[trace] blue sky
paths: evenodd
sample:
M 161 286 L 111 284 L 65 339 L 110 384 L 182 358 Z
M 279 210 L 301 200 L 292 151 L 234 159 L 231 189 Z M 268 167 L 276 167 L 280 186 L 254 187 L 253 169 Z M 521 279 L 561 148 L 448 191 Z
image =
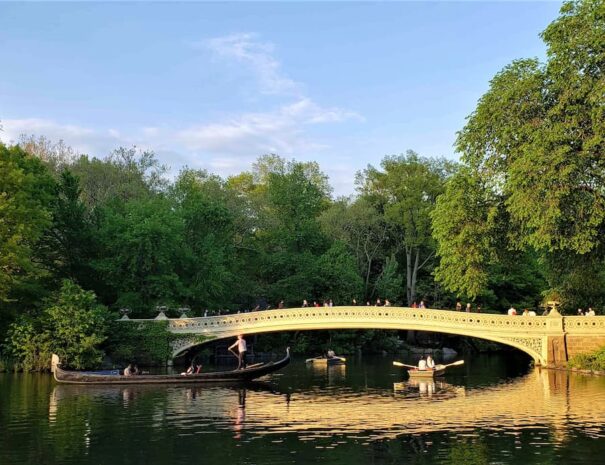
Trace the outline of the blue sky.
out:
M 248 3 L 0 3 L 0 138 L 7 143 L 25 133 L 60 139 L 89 155 L 104 156 L 115 147 L 136 145 L 153 151 L 176 172 L 184 165 L 206 169 L 224 176 L 247 170 L 258 156 L 272 151 L 288 158 L 319 161 L 338 194 L 353 193 L 354 173 L 369 163 L 377 165 L 384 156 L 412 149 L 423 155 L 457 158 L 451 144 L 496 72 L 516 58 L 544 56 L 545 48 L 538 34 L 558 15 L 559 2 Z

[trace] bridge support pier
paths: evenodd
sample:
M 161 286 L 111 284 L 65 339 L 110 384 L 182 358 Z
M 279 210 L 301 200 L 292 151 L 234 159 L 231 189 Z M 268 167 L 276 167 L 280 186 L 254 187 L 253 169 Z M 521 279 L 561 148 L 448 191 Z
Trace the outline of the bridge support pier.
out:
M 546 364 L 552 366 L 561 367 L 566 365 L 568 360 L 568 356 L 566 336 L 564 333 L 563 335 L 547 336 L 546 340 L 547 350 Z

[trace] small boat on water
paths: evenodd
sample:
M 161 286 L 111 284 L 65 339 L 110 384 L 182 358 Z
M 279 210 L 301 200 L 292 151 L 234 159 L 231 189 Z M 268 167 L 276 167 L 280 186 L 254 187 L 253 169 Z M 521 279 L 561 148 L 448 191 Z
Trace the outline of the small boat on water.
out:
M 432 369 L 428 368 L 424 370 L 421 370 L 417 368 L 411 369 L 408 370 L 408 374 L 411 379 L 433 379 L 434 377 L 441 376 L 445 373 L 445 365 L 437 365 Z
M 307 364 L 332 366 L 335 365 L 344 365 L 346 361 L 346 357 L 334 356 L 322 356 L 306 359 Z
M 155 375 L 149 374 L 126 376 L 118 374 L 103 374 L 88 372 L 82 372 L 65 370 L 60 367 L 60 359 L 54 354 L 51 368 L 55 379 L 59 383 L 95 385 L 103 384 L 108 385 L 115 385 L 132 384 L 136 385 L 155 384 L 183 384 L 243 382 L 253 380 L 274 372 L 288 365 L 290 361 L 290 351 L 287 347 L 285 357 L 278 361 L 251 365 L 244 369 L 226 371 L 208 372 L 186 375 L 173 374 L 167 375 Z
M 400 362 L 393 361 L 393 365 L 400 367 L 404 367 L 408 368 L 408 374 L 411 379 L 432 379 L 435 377 L 444 375 L 447 368 L 453 366 L 458 366 L 464 364 L 464 360 L 460 360 L 446 365 L 440 364 L 436 365 L 432 368 L 419 369 L 417 366 L 404 364 Z

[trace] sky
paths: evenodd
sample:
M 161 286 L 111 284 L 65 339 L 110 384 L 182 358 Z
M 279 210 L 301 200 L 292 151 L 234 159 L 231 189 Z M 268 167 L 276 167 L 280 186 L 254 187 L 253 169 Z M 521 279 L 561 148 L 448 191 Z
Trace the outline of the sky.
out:
M 274 152 L 288 159 L 319 162 L 338 196 L 354 193 L 354 174 L 369 164 L 377 166 L 383 157 L 411 150 L 428 157 L 459 158 L 452 144 L 495 74 L 514 59 L 545 56 L 545 47 L 538 34 L 559 14 L 560 2 L 420 2 L 144 3 L 0 3 L 0 139 L 7 144 L 25 134 L 43 135 L 56 142 L 61 139 L 80 152 L 101 158 L 120 146 L 153 150 L 175 175 L 182 167 L 201 168 L 225 176 L 248 170 L 258 156 Z

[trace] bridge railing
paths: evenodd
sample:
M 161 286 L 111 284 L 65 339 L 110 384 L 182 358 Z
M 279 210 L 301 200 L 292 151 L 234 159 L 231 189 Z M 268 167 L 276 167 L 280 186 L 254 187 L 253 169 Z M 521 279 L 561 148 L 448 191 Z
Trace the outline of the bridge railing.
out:
M 436 330 L 440 327 L 486 330 L 510 333 L 520 332 L 541 335 L 553 331 L 561 330 L 561 318 L 512 316 L 483 313 L 473 313 L 428 309 L 417 309 L 405 307 L 384 307 L 345 306 L 341 307 L 298 308 L 269 310 L 220 316 L 169 319 L 169 327 L 172 332 L 195 333 L 214 333 L 231 332 L 236 329 L 251 330 L 258 327 L 279 326 L 296 326 L 303 330 L 306 325 L 315 326 L 324 322 L 328 325 L 353 323 L 362 324 L 366 322 L 368 328 L 375 327 L 377 323 L 384 322 L 386 326 L 406 321 L 430 330 Z

